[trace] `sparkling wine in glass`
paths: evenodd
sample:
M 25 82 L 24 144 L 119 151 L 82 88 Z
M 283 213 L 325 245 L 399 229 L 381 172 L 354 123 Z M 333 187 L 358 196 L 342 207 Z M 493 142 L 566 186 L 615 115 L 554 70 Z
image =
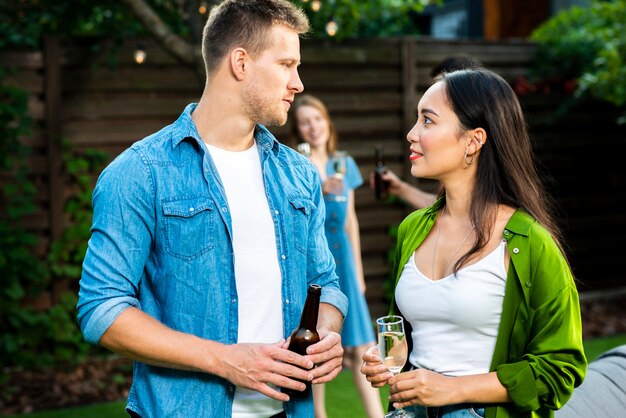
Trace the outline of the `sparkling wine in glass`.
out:
M 335 151 L 333 158 L 333 169 L 334 173 L 333 176 L 343 180 L 345 176 L 347 169 L 347 155 L 346 151 Z M 327 200 L 343 202 L 347 201 L 347 198 L 343 192 L 340 194 L 331 194 L 327 195 Z
M 304 156 L 308 158 L 309 158 L 311 154 L 311 150 L 310 145 L 309 143 L 303 142 L 304 143 L 299 143 L 297 146 L 297 151 Z
M 382 363 L 394 376 L 400 372 L 406 363 L 408 355 L 408 348 L 404 328 L 403 317 L 391 315 L 382 317 L 377 319 L 378 337 L 378 348 Z M 412 412 L 406 411 L 401 408 L 386 414 L 384 418 L 415 418 Z

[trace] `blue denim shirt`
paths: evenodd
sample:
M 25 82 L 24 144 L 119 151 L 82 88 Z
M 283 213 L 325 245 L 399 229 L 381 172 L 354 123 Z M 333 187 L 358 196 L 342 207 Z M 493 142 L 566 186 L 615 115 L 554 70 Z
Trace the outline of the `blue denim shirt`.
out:
M 236 344 L 238 325 L 238 301 L 234 269 L 231 217 L 224 190 L 213 161 L 202 142 L 191 117 L 196 104 L 190 104 L 175 123 L 136 143 L 116 158 L 100 175 L 93 194 L 94 208 L 92 234 L 84 262 L 77 309 L 80 326 L 86 340 L 95 344 L 123 310 L 131 306 L 137 307 L 173 329 L 225 344 Z M 282 279 L 283 317 L 285 338 L 297 327 L 309 283 L 323 285 L 321 301 L 335 306 L 346 316 L 347 300 L 339 289 L 333 258 L 328 248 L 324 232 L 325 209 L 318 175 L 310 162 L 289 148 L 280 144 L 266 128 L 258 125 L 253 133 L 259 150 L 268 202 L 273 218 Z M 156 367 L 135 361 L 133 377 L 127 408 L 145 417 L 230 417 L 235 386 L 215 375 Z M 291 401 L 284 405 L 289 417 L 314 417 L 312 397 L 303 401 Z

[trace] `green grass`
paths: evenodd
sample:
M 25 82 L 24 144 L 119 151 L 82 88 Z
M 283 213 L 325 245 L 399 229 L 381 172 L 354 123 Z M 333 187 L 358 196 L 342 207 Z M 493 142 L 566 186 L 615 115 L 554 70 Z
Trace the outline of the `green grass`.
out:
M 332 382 L 327 385 L 326 396 L 328 418 L 357 418 L 365 416 L 359 397 L 352 380 L 352 374 L 348 371 L 344 371 Z M 125 402 L 121 401 L 101 404 L 28 414 L 10 416 L 14 418 L 20 417 L 29 418 L 128 418 L 124 410 Z M 585 351 L 590 362 L 602 353 L 612 348 L 626 343 L 626 333 L 621 335 L 587 340 L 584 343 Z M 388 389 L 384 387 L 381 391 L 381 399 L 385 408 L 387 404 Z
M 584 345 L 585 353 L 589 362 L 593 361 L 595 359 L 601 354 L 615 347 L 626 344 L 626 334 L 622 334 L 618 335 L 606 337 L 590 339 L 584 341 Z

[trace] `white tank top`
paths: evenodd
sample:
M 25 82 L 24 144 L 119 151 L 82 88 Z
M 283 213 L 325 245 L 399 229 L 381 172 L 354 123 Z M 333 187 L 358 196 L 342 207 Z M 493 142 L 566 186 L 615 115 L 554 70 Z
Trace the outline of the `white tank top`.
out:
M 215 164 L 225 190 L 232 221 L 235 276 L 238 300 L 238 342 L 273 343 L 278 342 L 283 336 L 282 297 L 282 278 L 278 258 L 275 235 L 275 228 L 265 191 L 262 169 L 256 141 L 250 149 L 239 152 L 228 151 L 212 146 L 206 145 Z M 283 411 L 283 403 L 253 390 L 237 387 L 235 392 L 232 413 L 232 418 L 264 418 Z
M 504 262 L 506 247 L 504 239 L 495 250 L 477 262 L 461 269 L 456 273 L 433 282 L 416 267 L 413 254 L 405 265 L 395 291 L 396 302 L 405 319 L 410 323 L 413 329 L 412 333 L 413 349 L 409 357 L 410 363 L 415 367 L 429 369 L 448 376 L 458 376 L 488 373 L 494 350 L 501 316 L 507 274 Z

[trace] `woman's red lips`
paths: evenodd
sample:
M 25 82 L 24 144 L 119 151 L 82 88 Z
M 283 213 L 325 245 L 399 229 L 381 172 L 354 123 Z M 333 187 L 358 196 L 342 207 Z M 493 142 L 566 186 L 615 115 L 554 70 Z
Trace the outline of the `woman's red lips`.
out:
M 423 154 L 416 152 L 412 150 L 411 151 L 410 158 L 409 156 L 410 161 L 413 161 L 418 159 L 422 157 L 423 155 Z

